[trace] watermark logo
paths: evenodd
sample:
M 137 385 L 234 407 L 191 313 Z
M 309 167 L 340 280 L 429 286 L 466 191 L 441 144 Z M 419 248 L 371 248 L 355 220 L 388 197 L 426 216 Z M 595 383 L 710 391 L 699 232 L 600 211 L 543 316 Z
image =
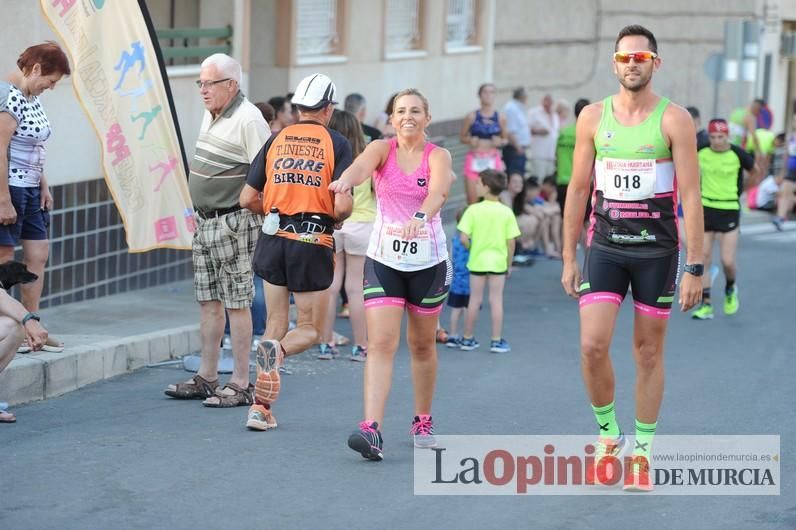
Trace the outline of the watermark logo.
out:
M 634 447 L 648 449 L 649 440 L 639 444 L 631 435 L 626 442 L 608 453 L 595 437 L 579 436 L 437 436 L 438 446 L 432 449 L 414 449 L 414 493 L 421 495 L 621 495 L 634 490 L 656 495 L 780 495 L 780 438 L 774 435 L 744 436 L 655 436 L 648 459 L 632 452 Z

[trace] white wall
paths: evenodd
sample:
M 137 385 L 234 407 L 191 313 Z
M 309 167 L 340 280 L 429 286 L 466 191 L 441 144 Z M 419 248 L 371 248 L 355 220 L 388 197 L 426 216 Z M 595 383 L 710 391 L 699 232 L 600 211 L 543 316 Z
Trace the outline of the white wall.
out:
M 625 0 L 569 0 L 552 4 L 545 0 L 496 0 L 495 76 L 502 101 L 509 99 L 512 89 L 521 85 L 529 87 L 529 103 L 535 105 L 546 92 L 573 103 L 581 97 L 597 100 L 615 92 L 618 84 L 611 68 L 611 58 L 617 33 L 627 24 L 640 24 L 654 31 L 663 65 L 652 81 L 656 91 L 682 105 L 696 105 L 704 117 L 710 117 L 713 105 L 713 83 L 705 75 L 704 64 L 710 55 L 723 49 L 724 21 L 755 18 L 757 0 L 668 0 L 664 2 L 640 1 L 631 4 Z M 718 113 L 727 116 L 735 105 L 735 86 L 725 83 L 719 88 Z M 754 83 L 745 83 L 742 89 L 742 100 L 748 102 L 754 95 Z
M 254 100 L 263 100 L 292 91 L 302 78 L 316 72 L 323 72 L 335 82 L 341 99 L 351 92 L 360 92 L 368 101 L 368 121 L 373 121 L 383 109 L 389 96 L 402 89 L 412 87 L 419 88 L 429 99 L 433 121 L 459 120 L 477 105 L 476 88 L 485 81 L 491 43 L 487 41 L 481 50 L 462 54 L 448 54 L 444 53 L 445 5 L 444 0 L 428 0 L 423 20 L 425 28 L 425 56 L 412 58 L 384 59 L 384 2 L 380 0 L 347 0 L 343 50 L 347 61 L 340 63 L 325 63 L 287 67 L 277 66 L 276 35 L 278 25 L 289 24 L 290 20 L 279 20 L 274 5 L 269 2 L 252 2 L 251 64 L 252 68 L 251 95 Z M 489 5 L 495 0 L 485 0 L 485 5 Z
M 284 96 L 295 87 L 290 86 L 288 68 L 277 66 L 277 26 L 289 22 L 277 19 L 276 2 L 263 2 L 257 1 L 252 3 L 250 23 L 250 34 L 249 53 L 250 71 L 249 88 L 247 95 L 254 102 L 265 101 L 275 96 Z
M 193 155 L 204 111 L 204 106 L 195 83 L 199 76 L 200 67 L 196 66 L 176 67 L 168 69 L 173 98 L 185 149 L 189 162 Z

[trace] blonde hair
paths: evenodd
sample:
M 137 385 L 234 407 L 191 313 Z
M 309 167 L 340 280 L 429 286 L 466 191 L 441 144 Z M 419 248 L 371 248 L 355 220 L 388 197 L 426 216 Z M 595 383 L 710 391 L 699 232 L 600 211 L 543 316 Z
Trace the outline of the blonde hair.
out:
M 417 96 L 422 102 L 425 113 L 429 115 L 429 104 L 427 99 L 418 89 L 414 88 L 408 88 L 398 92 L 394 97 L 393 102 L 393 114 L 394 112 L 395 104 L 401 97 L 410 95 Z

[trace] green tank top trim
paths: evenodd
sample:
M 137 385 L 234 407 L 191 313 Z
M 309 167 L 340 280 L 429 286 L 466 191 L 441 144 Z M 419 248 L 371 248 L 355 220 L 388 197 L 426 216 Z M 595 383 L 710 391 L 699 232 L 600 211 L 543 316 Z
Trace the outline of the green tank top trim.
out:
M 647 118 L 638 125 L 630 126 L 624 126 L 616 120 L 613 113 L 612 96 L 608 96 L 603 101 L 603 108 L 600 124 L 594 140 L 597 161 L 607 158 L 630 160 L 643 159 L 671 159 L 671 151 L 662 132 L 662 121 L 665 110 L 670 100 L 664 97 L 660 98 L 659 102 Z

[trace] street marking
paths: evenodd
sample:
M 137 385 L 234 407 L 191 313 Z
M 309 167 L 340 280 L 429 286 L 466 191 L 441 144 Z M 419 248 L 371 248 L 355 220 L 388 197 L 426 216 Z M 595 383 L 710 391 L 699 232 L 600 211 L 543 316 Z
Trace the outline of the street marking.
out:
M 767 243 L 779 244 L 796 242 L 796 222 L 790 221 L 785 223 L 782 231 L 778 231 L 772 223 L 768 222 L 764 223 L 762 222 L 747 226 L 741 227 L 741 235 L 746 239 Z
M 752 225 L 741 227 L 741 234 L 744 238 L 765 243 L 772 243 L 779 244 L 796 242 L 796 222 L 788 221 L 784 225 L 782 231 L 777 230 L 773 223 L 756 223 Z
M 748 226 L 741 226 L 741 235 L 754 235 L 778 232 L 772 222 L 760 223 Z M 784 226 L 784 232 L 796 231 L 796 223 L 792 222 L 786 222 Z
M 755 236 L 755 240 L 759 241 L 772 242 L 792 242 L 796 241 L 796 231 L 792 231 L 788 232 L 777 232 L 767 233 Z

